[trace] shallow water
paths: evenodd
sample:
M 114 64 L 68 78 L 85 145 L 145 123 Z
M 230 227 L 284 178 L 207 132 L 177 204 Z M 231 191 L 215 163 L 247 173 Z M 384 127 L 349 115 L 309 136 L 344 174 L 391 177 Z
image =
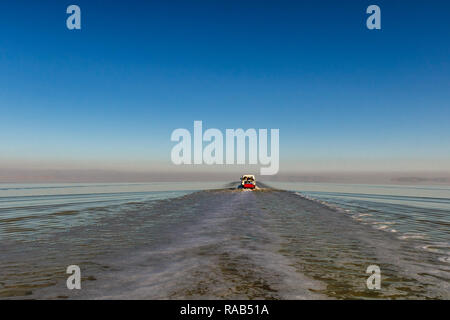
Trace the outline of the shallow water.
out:
M 0 298 L 126 298 L 163 299 L 206 298 L 295 299 L 336 298 L 449 298 L 450 271 L 448 258 L 449 227 L 445 224 L 449 216 L 446 208 L 429 208 L 398 204 L 383 200 L 376 202 L 365 199 L 349 199 L 348 195 L 330 195 L 331 190 L 319 191 L 291 188 L 296 192 L 271 190 L 262 192 L 228 190 L 194 191 L 155 191 L 155 186 L 149 191 L 134 190 L 126 194 L 104 191 L 126 186 L 99 187 L 103 192 L 77 194 L 72 191 L 68 200 L 30 199 L 36 195 L 20 195 L 26 199 L 18 200 L 9 194 L 1 199 L 1 204 L 12 203 L 0 208 Z M 83 280 L 81 290 L 67 290 L 65 268 L 72 263 L 80 266 Z M 382 288 L 378 292 L 366 289 L 366 268 L 373 264 L 379 265 L 382 275 Z M 420 221 L 418 212 L 410 213 L 412 209 L 421 210 L 423 216 L 434 217 L 441 229 Z M 40 191 L 45 198 L 57 192 Z M 411 226 L 407 219 L 417 219 L 417 226 Z M 81 197 L 87 201 L 74 202 Z
M 283 183 L 273 185 L 297 192 L 302 195 L 320 202 L 338 210 L 342 210 L 356 220 L 364 224 L 368 224 L 380 230 L 393 233 L 397 233 L 397 237 L 402 240 L 409 239 L 415 239 L 421 249 L 434 251 L 442 254 L 438 260 L 449 261 L 450 257 L 450 186 L 408 186 L 392 185 L 388 186 L 370 185 L 315 184 L 307 183 Z

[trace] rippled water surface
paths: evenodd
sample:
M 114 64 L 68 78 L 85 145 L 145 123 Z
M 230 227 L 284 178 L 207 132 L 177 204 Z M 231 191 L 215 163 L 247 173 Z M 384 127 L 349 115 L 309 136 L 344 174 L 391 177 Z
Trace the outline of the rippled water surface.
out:
M 450 274 L 450 189 L 443 187 L 418 187 L 274 183 L 269 185 L 285 190 L 265 189 L 258 191 L 231 190 L 226 183 L 201 183 L 193 184 L 154 184 L 0 185 L 0 298 L 139 298 L 158 299 L 209 298 L 291 299 L 350 298 L 448 299 Z M 66 267 L 72 264 L 79 265 L 82 272 L 82 289 L 69 291 L 66 287 Z M 382 288 L 378 291 L 367 290 L 365 269 L 372 264 L 379 265 L 382 275 Z

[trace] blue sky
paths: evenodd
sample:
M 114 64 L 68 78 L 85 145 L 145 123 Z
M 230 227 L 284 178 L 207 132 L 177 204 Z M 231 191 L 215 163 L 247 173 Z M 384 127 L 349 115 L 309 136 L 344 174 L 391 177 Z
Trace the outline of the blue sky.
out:
M 204 127 L 227 128 L 280 128 L 281 160 L 291 169 L 320 170 L 329 167 L 336 169 L 366 161 L 370 170 L 423 169 L 450 170 L 450 24 L 448 17 L 450 6 L 447 1 L 144 1 L 10 1 L 0 3 L 0 167 L 45 167 L 63 163 L 72 168 L 98 168 L 102 163 L 121 170 L 128 165 L 150 170 L 170 161 L 170 132 L 179 127 L 192 129 L 193 120 L 203 120 Z M 382 30 L 370 31 L 365 27 L 366 7 L 371 4 L 380 5 L 382 17 Z M 66 28 L 66 7 L 71 4 L 80 5 L 82 13 L 82 31 L 71 31 Z

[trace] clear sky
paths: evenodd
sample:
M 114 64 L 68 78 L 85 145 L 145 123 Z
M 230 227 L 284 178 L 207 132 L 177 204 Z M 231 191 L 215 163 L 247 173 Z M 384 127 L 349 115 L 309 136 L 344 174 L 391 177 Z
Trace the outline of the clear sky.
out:
M 9 0 L 0 2 L 0 170 L 53 168 L 70 169 L 159 170 L 170 168 L 171 132 L 178 127 L 192 129 L 194 120 L 202 120 L 205 127 L 226 128 L 280 128 L 281 169 L 303 171 L 326 170 L 427 170 L 450 171 L 450 2 L 444 1 L 135 1 L 36 1 Z M 82 30 L 71 31 L 66 28 L 66 7 L 71 4 L 80 5 L 82 14 Z M 380 5 L 382 30 L 366 29 L 366 7 L 371 4 Z

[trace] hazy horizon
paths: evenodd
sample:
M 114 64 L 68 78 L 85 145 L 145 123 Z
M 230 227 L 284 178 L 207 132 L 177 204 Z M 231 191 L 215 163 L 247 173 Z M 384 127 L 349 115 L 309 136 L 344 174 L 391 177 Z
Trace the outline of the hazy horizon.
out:
M 433 185 L 450 185 L 450 172 L 422 171 L 411 172 L 407 171 L 395 171 L 387 172 L 378 171 L 358 172 L 350 171 L 344 172 L 322 171 L 307 171 L 303 172 L 282 170 L 275 176 L 264 176 L 258 175 L 258 169 L 246 166 L 246 168 L 239 169 L 233 168 L 226 170 L 191 170 L 187 168 L 183 170 L 152 171 L 129 171 L 88 169 L 80 170 L 65 170 L 51 169 L 29 170 L 0 170 L 0 184 L 17 183 L 140 183 L 163 182 L 238 181 L 241 174 L 248 173 L 255 174 L 258 181 L 329 183 L 351 183 L 374 184 Z

